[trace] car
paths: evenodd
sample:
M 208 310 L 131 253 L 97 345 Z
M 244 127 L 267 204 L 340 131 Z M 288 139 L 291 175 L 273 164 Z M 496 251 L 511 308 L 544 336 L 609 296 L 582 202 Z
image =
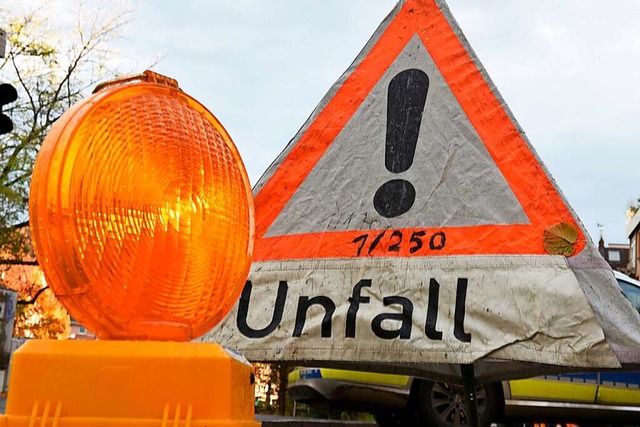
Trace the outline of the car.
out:
M 446 427 L 466 424 L 466 413 L 462 385 L 437 382 L 409 376 L 313 367 L 295 368 L 289 376 L 287 390 L 294 402 L 326 406 L 337 409 L 371 412 L 379 426 L 388 427 L 423 425 Z M 526 379 L 484 384 L 477 387 L 477 403 L 481 426 L 488 426 L 495 422 L 506 423 L 534 419 L 558 422 L 594 421 L 623 422 L 640 425 L 640 372 L 593 372 L 589 373 L 548 375 Z M 623 293 L 640 313 L 640 282 L 618 272 L 613 272 Z

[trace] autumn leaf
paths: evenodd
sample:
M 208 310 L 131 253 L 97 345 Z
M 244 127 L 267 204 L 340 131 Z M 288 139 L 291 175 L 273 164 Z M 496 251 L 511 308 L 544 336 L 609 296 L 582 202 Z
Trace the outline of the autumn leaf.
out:
M 576 250 L 575 245 L 579 236 L 578 231 L 575 226 L 569 223 L 559 223 L 543 231 L 543 243 L 545 250 L 552 255 L 573 256 Z

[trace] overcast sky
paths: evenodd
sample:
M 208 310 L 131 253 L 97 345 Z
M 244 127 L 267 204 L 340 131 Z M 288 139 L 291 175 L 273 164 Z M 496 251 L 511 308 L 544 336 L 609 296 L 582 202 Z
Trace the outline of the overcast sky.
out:
M 597 223 L 603 224 L 606 243 L 626 242 L 625 211 L 627 204 L 640 196 L 640 30 L 640 0 L 597 1 L 593 0 L 449 0 L 448 4 L 469 41 L 530 140 L 595 241 L 599 238 Z M 160 50 L 164 56 L 154 70 L 178 79 L 183 89 L 208 107 L 226 127 L 242 154 L 253 185 L 306 120 L 319 101 L 357 55 L 383 19 L 395 5 L 396 0 L 203 0 L 199 1 L 149 0 L 140 7 L 120 46 L 131 58 L 138 58 L 137 67 L 144 67 Z

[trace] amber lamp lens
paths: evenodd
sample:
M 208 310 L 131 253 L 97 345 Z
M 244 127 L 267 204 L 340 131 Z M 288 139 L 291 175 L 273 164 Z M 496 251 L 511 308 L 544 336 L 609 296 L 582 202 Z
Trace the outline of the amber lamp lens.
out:
M 240 157 L 230 137 L 214 116 L 198 102 L 175 87 L 146 82 L 109 87 L 74 106 L 58 120 L 43 144 L 33 171 L 29 209 L 36 254 L 50 287 L 72 316 L 102 338 L 119 339 L 190 340 L 208 331 L 226 315 L 238 297 L 248 275 L 253 241 L 253 203 L 248 179 Z

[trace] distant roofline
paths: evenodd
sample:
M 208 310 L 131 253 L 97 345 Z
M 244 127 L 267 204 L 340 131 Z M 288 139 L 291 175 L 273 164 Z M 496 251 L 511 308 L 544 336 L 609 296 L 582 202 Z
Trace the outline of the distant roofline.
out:
M 630 247 L 629 243 L 611 243 L 604 248 L 609 249 L 630 249 Z

